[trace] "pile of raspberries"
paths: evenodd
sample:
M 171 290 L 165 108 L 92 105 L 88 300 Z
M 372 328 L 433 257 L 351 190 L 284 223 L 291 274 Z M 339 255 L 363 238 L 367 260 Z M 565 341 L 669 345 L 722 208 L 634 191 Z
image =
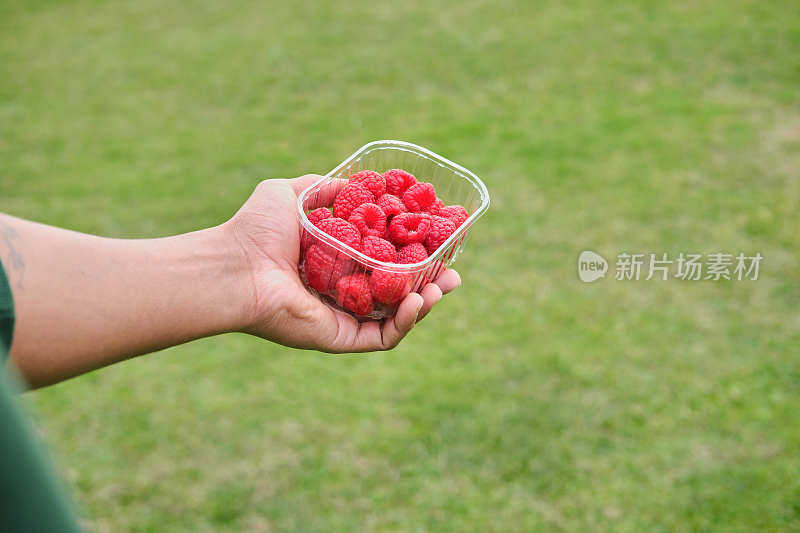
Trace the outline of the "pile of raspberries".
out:
M 401 169 L 392 169 L 382 174 L 369 170 L 364 170 L 350 176 L 349 181 L 336 196 L 332 208 L 322 207 L 306 213 L 310 222 L 328 235 L 374 259 L 389 263 L 406 264 L 420 262 L 436 251 L 468 218 L 468 212 L 460 205 L 446 205 L 437 197 L 433 184 L 419 181 L 411 174 Z M 412 275 L 375 269 L 369 274 L 363 272 L 352 259 L 321 242 L 312 243 L 311 235 L 305 234 L 301 244 L 302 268 L 309 285 L 320 293 L 333 296 L 340 306 L 360 316 L 369 315 L 377 305 L 394 306 L 411 291 Z

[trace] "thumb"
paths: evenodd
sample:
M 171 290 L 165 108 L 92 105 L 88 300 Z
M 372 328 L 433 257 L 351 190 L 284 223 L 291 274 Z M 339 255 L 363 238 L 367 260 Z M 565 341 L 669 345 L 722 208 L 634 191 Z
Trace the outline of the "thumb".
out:
M 304 190 L 308 188 L 318 181 L 324 177 L 316 174 L 308 174 L 303 176 L 292 179 L 289 180 L 291 186 L 296 195 L 298 195 Z

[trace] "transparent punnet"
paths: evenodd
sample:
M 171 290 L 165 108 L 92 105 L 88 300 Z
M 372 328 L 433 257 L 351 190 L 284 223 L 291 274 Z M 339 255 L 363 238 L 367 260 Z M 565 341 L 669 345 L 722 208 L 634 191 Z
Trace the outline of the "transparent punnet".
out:
M 365 145 L 313 185 L 301 193 L 298 199 L 298 215 L 302 230 L 299 268 L 303 280 L 307 287 L 333 308 L 346 312 L 361 320 L 376 320 L 393 316 L 401 299 L 411 291 L 418 292 L 426 284 L 436 279 L 447 266 L 451 265 L 462 250 L 469 230 L 474 223 L 487 209 L 490 201 L 487 189 L 481 180 L 470 171 L 422 147 L 402 141 L 382 140 Z M 307 215 L 313 209 L 331 206 L 336 195 L 347 182 L 351 175 L 363 170 L 371 170 L 381 173 L 391 169 L 402 169 L 412 174 L 420 181 L 432 183 L 438 195 L 446 205 L 462 205 L 470 216 L 458 229 L 422 262 L 407 264 L 388 263 L 376 260 L 326 234 L 310 222 Z M 370 297 L 359 297 L 369 287 L 374 287 Z M 307 268 L 306 264 L 314 264 L 314 269 Z M 374 290 L 379 283 L 381 290 Z

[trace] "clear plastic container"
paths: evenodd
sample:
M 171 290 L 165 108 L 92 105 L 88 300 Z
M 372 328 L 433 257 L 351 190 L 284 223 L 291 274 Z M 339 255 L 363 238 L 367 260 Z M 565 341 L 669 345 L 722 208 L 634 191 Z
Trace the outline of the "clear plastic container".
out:
M 348 313 L 360 320 L 376 320 L 393 316 L 402 297 L 410 291 L 418 292 L 426 284 L 436 279 L 445 268 L 453 263 L 463 248 L 469 230 L 474 223 L 489 207 L 489 194 L 483 182 L 472 172 L 422 147 L 402 141 L 382 140 L 366 144 L 298 196 L 298 216 L 302 228 L 300 262 L 300 273 L 305 285 L 325 302 L 334 308 Z M 446 205 L 460 204 L 468 211 L 469 217 L 439 248 L 423 261 L 411 264 L 386 263 L 367 256 L 323 232 L 312 224 L 306 214 L 315 208 L 331 206 L 337 192 L 347 183 L 349 176 L 362 170 L 371 170 L 381 173 L 394 168 L 402 169 L 414 175 L 418 180 L 432 183 L 438 195 Z M 347 274 L 363 274 L 371 277 L 376 272 L 396 288 L 393 292 L 399 299 L 395 302 L 374 302 L 371 310 L 367 313 L 359 315 L 337 304 L 336 281 Z M 334 259 L 327 290 L 319 291 L 312 287 L 304 270 L 305 254 L 312 244 L 321 247 Z M 316 285 L 326 285 L 325 280 L 321 284 L 318 279 Z

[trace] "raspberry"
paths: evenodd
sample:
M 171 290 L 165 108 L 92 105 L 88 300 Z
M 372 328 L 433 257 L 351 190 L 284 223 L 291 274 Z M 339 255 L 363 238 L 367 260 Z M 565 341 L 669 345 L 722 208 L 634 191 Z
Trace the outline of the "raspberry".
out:
M 314 241 L 315 237 L 312 236 L 307 230 L 303 229 L 301 235 L 300 244 L 300 248 L 302 252 L 308 249 Z
M 379 261 L 394 263 L 397 255 L 396 249 L 392 243 L 382 238 L 371 236 L 365 236 L 362 242 L 361 251 L 366 255 Z
M 466 209 L 460 205 L 449 205 L 451 206 L 446 206 L 440 209 L 438 215 L 449 219 L 455 223 L 457 227 L 461 226 L 467 219 L 469 215 Z
M 339 254 L 332 249 L 324 245 L 311 245 L 306 253 L 303 266 L 305 274 L 310 286 L 319 292 L 324 293 L 328 292 L 334 288 L 338 280 L 344 275 L 350 272 L 355 265 L 355 263 L 343 254 Z
M 336 300 L 339 305 L 351 311 L 357 315 L 367 315 L 373 310 L 373 302 L 369 282 L 369 278 L 364 274 L 355 274 L 343 277 L 336 282 Z
M 444 204 L 442 200 L 437 197 L 434 203 L 426 209 L 426 211 L 433 215 L 439 215 L 440 209 L 444 207 Z
M 424 260 L 429 256 L 423 244 L 417 242 L 407 245 L 400 249 L 397 255 L 397 263 L 404 264 L 416 263 Z
M 357 228 L 342 218 L 330 218 L 320 221 L 317 227 L 324 232 L 345 244 L 357 250 L 360 248 L 361 236 Z
M 347 220 L 358 229 L 362 236 L 369 236 L 382 237 L 386 234 L 387 218 L 383 211 L 378 205 L 371 203 L 365 203 L 354 209 Z
M 456 224 L 449 219 L 433 215 L 430 229 L 425 238 L 424 245 L 430 255 L 443 244 L 456 230 Z
M 407 274 L 390 272 L 376 269 L 374 269 L 370 278 L 370 287 L 373 298 L 378 302 L 389 305 L 395 304 L 404 298 L 410 292 L 411 286 L 411 277 Z
M 383 176 L 375 171 L 365 170 L 349 176 L 350 183 L 356 183 L 360 184 L 369 190 L 373 194 L 375 198 L 378 198 L 386 192 L 386 182 Z
M 357 183 L 350 183 L 342 189 L 334 200 L 333 209 L 333 215 L 338 218 L 347 219 L 355 208 L 365 203 L 374 203 L 375 198 L 371 192 L 362 185 Z
M 406 171 L 399 169 L 392 169 L 383 174 L 386 184 L 386 192 L 395 196 L 400 197 L 410 186 L 414 185 L 417 181 L 415 177 Z
M 333 217 L 330 209 L 322 207 L 323 208 L 318 208 L 308 213 L 307 217 L 313 225 L 318 226 L 319 221 Z
M 430 228 L 431 220 L 431 215 L 424 213 L 403 213 L 393 217 L 389 227 L 389 235 L 392 241 L 396 244 L 409 244 L 413 242 L 422 242 L 425 238 Z
M 437 199 L 433 184 L 421 182 L 412 186 L 403 194 L 402 198 L 403 202 L 409 211 L 414 212 L 418 212 L 425 211 L 433 205 Z
M 390 217 L 402 213 L 407 212 L 407 210 L 401 199 L 396 196 L 387 193 L 378 198 L 377 202 L 379 206 L 383 210 L 387 217 Z
M 318 208 L 308 213 L 307 216 L 312 225 L 318 226 L 320 221 L 332 217 L 330 209 L 326 208 Z M 306 250 L 316 239 L 307 230 L 303 230 L 301 238 L 301 250 Z

